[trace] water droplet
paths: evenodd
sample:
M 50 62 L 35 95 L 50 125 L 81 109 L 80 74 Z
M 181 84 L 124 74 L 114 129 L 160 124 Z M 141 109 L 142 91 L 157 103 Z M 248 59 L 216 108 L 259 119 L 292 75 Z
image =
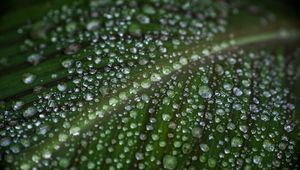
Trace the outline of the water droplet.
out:
M 63 168 L 67 168 L 69 165 L 69 160 L 65 158 L 63 158 L 59 160 L 59 166 Z
M 177 164 L 177 158 L 175 156 L 167 155 L 165 157 L 164 155 L 163 162 L 163 167 L 166 169 L 172 170 L 176 168 Z
M 13 108 L 15 111 L 20 109 L 24 104 L 24 102 L 20 101 L 16 101 L 14 105 L 13 104 Z
M 151 85 L 149 81 L 144 81 L 141 83 L 141 87 L 146 89 L 150 88 Z
M 171 69 L 167 67 L 164 67 L 163 70 L 163 74 L 165 75 L 169 75 L 171 73 Z
M 50 129 L 48 125 L 44 125 L 40 127 L 37 129 L 37 134 L 41 135 L 45 135 L 48 131 Z
M 143 154 L 139 152 L 138 151 L 135 155 L 136 160 L 143 160 L 144 158 Z
M 218 75 L 222 75 L 224 72 L 224 70 L 222 66 L 218 64 L 217 64 L 215 68 L 215 70 Z
M 151 7 L 153 6 L 148 5 L 144 5 L 143 8 L 143 12 L 146 14 L 152 15 L 156 13 L 155 8 Z
M 28 56 L 27 61 L 32 64 L 35 65 L 39 64 L 42 59 L 43 59 L 42 55 L 38 54 L 30 54 L 32 55 Z
M 150 22 L 150 18 L 148 16 L 140 14 L 141 15 L 137 15 L 137 17 L 136 17 L 139 22 L 139 23 L 144 24 L 149 24 Z
M 62 66 L 65 68 L 70 68 L 72 66 L 73 62 L 73 60 L 69 59 L 67 59 L 62 62 Z
M 228 91 L 230 91 L 232 89 L 232 85 L 228 83 L 224 83 L 223 88 Z
M 223 133 L 225 130 L 225 129 L 222 125 L 218 125 L 216 128 L 219 133 Z
M 90 93 L 86 93 L 85 96 L 85 100 L 88 101 L 92 101 L 93 99 L 93 95 Z
M 96 166 L 94 162 L 90 161 L 88 163 L 88 167 L 87 165 L 88 169 L 95 169 Z
M 188 63 L 188 62 L 187 58 L 183 57 L 180 57 L 179 62 L 181 65 L 187 65 Z
M 75 32 L 77 28 L 77 24 L 75 22 L 72 22 L 68 23 L 65 27 L 66 31 L 70 33 L 71 33 Z
M 200 149 L 204 152 L 208 152 L 209 150 L 209 146 L 206 144 L 200 144 Z
M 235 87 L 233 89 L 233 93 L 237 96 L 241 96 L 243 93 L 239 88 Z
M 159 74 L 155 73 L 153 73 L 150 78 L 152 82 L 153 81 L 156 82 L 161 80 L 161 76 Z
M 185 154 L 189 154 L 192 150 L 192 145 L 188 143 L 186 143 L 182 145 L 182 152 Z
M 100 22 L 96 20 L 91 20 L 93 21 L 89 21 L 86 26 L 86 29 L 89 31 L 94 31 L 98 29 L 99 29 L 100 25 Z
M 203 163 L 206 162 L 207 158 L 203 155 L 202 154 L 199 158 L 199 161 Z
M 60 142 L 65 142 L 67 140 L 68 136 L 69 135 L 65 134 L 61 133 L 62 134 L 59 134 L 58 138 Z
M 217 162 L 216 161 L 214 158 L 209 158 L 208 161 L 208 165 L 210 168 L 214 168 L 215 167 Z
M 11 139 L 7 137 L 3 137 L 5 138 L 1 138 L 0 141 L 0 146 L 5 147 L 5 146 L 9 146 L 11 142 Z
M 57 85 L 57 89 L 62 92 L 66 90 L 67 86 L 66 83 L 61 83 Z
M 203 55 L 208 56 L 210 55 L 210 51 L 208 49 L 204 49 L 202 52 Z
M 259 165 L 260 165 L 262 160 L 261 156 L 255 155 L 253 158 L 253 163 Z
M 109 105 L 114 106 L 118 103 L 118 100 L 114 98 L 110 98 L 109 101 Z
M 192 136 L 197 138 L 201 138 L 202 134 L 202 130 L 203 131 L 200 127 L 194 127 L 192 130 Z
M 191 57 L 192 62 L 193 61 L 196 61 L 200 59 L 200 56 L 196 54 L 193 54 Z
M 168 114 L 164 113 L 163 115 L 162 113 L 162 119 L 165 121 L 170 121 L 171 120 L 171 116 Z
M 237 137 L 233 137 L 231 140 L 231 146 L 234 147 L 241 147 L 242 146 L 243 140 L 241 138 Z
M 244 132 L 242 133 L 247 133 L 248 129 L 248 126 L 246 125 L 240 125 L 239 127 L 240 131 Z
M 292 132 L 294 128 L 295 127 L 291 124 L 285 124 L 284 129 L 284 130 L 288 132 Z
M 207 86 L 200 86 L 199 89 L 198 94 L 199 92 L 199 95 L 206 99 L 210 99 L 211 98 L 213 93 L 211 89 Z
M 274 146 L 271 142 L 272 141 L 270 141 L 266 139 L 266 140 L 263 141 L 263 148 L 269 152 L 270 152 L 274 151 L 275 147 Z
M 69 131 L 70 133 L 70 135 L 76 136 L 80 134 L 80 129 L 81 131 L 80 127 L 71 127 Z
M 23 116 L 26 117 L 30 117 L 36 114 L 37 112 L 36 108 L 34 107 L 29 107 L 23 112 Z
M 23 81 L 25 84 L 29 84 L 33 83 L 36 78 L 36 76 L 30 73 L 25 73 L 23 76 Z

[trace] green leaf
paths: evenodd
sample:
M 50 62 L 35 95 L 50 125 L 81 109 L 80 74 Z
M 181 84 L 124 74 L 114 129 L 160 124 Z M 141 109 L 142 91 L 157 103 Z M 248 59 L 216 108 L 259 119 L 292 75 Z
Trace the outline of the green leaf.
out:
M 0 165 L 6 169 L 206 169 L 296 169 L 299 151 L 299 76 L 299 47 L 300 33 L 298 17 L 287 3 L 272 1 L 192 1 L 154 0 L 148 1 L 134 0 L 112 1 L 80 0 L 72 1 L 66 0 L 41 2 L 32 0 L 27 5 L 16 0 L 5 3 L 8 8 L 1 17 L 0 46 Z

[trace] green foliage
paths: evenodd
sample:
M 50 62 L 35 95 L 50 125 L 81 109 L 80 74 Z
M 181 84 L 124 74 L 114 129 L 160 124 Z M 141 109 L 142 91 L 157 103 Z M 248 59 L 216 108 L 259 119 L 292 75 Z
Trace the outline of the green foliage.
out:
M 199 169 L 298 169 L 299 117 L 299 56 L 300 52 L 299 45 L 300 34 L 298 17 L 285 3 L 274 1 L 235 1 L 231 2 L 206 0 L 199 1 L 151 0 L 120 0 L 116 1 L 102 0 L 65 0 L 43 1 L 29 0 L 28 4 L 15 1 L 5 2 L 8 8 L 0 19 L 0 154 L 0 166 L 7 169 Z

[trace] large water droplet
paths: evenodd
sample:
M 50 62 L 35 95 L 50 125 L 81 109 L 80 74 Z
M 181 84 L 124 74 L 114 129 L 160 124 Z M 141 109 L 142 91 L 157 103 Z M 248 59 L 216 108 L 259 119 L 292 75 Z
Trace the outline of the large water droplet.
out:
M 198 94 L 199 92 L 199 95 L 206 99 L 210 99 L 211 98 L 213 93 L 211 89 L 207 86 L 200 86 L 199 89 Z
M 167 155 L 165 157 L 164 155 L 163 162 L 163 167 L 167 169 L 172 170 L 176 168 L 177 164 L 177 158 L 175 156 Z

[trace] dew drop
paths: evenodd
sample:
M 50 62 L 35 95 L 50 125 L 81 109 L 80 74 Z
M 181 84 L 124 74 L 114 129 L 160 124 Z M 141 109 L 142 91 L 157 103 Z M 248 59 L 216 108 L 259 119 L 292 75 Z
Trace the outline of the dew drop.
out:
M 88 101 L 92 101 L 93 99 L 93 95 L 90 93 L 86 93 L 85 96 L 85 100 Z
M 137 16 L 137 21 L 138 19 L 139 23 L 144 24 L 149 24 L 150 22 L 150 18 L 148 16 L 140 14 L 140 15 Z
M 30 107 L 28 108 L 23 112 L 23 116 L 27 118 L 28 117 L 34 116 L 37 112 L 36 108 L 34 107 Z
M 62 92 L 66 90 L 67 86 L 66 83 L 61 83 L 57 85 L 57 89 Z
M 192 150 L 192 145 L 188 143 L 186 143 L 182 145 L 182 152 L 185 154 L 189 154 Z
M 156 13 L 155 8 L 151 7 L 153 6 L 148 5 L 144 5 L 143 8 L 143 12 L 146 14 L 152 15 Z
M 153 73 L 150 78 L 152 80 L 150 81 L 156 82 L 161 80 L 161 76 L 159 74 L 155 73 Z
M 151 85 L 149 81 L 144 81 L 141 83 L 141 87 L 145 89 L 151 88 L 150 87 Z
M 29 84 L 33 83 L 36 78 L 36 76 L 30 73 L 25 73 L 23 76 L 23 81 L 25 84 Z
M 167 155 L 165 157 L 164 155 L 163 162 L 163 167 L 166 169 L 172 170 L 176 168 L 177 164 L 177 158 L 175 156 Z
M 16 101 L 14 105 L 13 104 L 13 108 L 15 111 L 20 109 L 24 104 L 24 102 L 20 101 Z
M 270 141 L 266 139 L 266 140 L 263 141 L 263 148 L 269 152 L 275 151 L 274 150 L 274 145 L 270 142 L 272 141 Z
M 5 147 L 5 146 L 9 146 L 11 142 L 11 139 L 7 137 L 3 137 L 5 138 L 1 138 L 0 141 L 0 146 Z
M 231 146 L 234 147 L 241 147 L 242 146 L 243 140 L 241 138 L 237 137 L 233 137 L 231 140 Z
M 203 131 L 200 127 L 194 127 L 192 130 L 192 136 L 196 138 L 201 138 L 202 134 L 202 130 Z
M 235 87 L 233 89 L 233 93 L 237 96 L 241 96 L 243 93 L 239 88 Z
M 71 127 L 69 131 L 70 135 L 76 136 L 80 134 L 80 130 L 82 130 L 78 127 Z
M 260 165 L 262 160 L 261 156 L 256 155 L 254 156 L 253 157 L 253 163 L 259 165 Z
M 206 144 L 200 144 L 200 149 L 204 152 L 208 152 L 209 150 L 209 146 Z
M 215 167 L 217 162 L 216 161 L 214 158 L 209 158 L 208 161 L 208 165 L 210 168 L 214 168 Z
M 210 99 L 212 97 L 212 93 L 213 93 L 211 89 L 207 86 L 200 86 L 198 91 L 199 95 L 206 99 Z
M 162 115 L 162 119 L 165 121 L 170 121 L 171 120 L 171 116 L 169 114 L 165 113 L 163 114 Z
M 135 155 L 136 160 L 143 160 L 144 158 L 143 154 L 139 152 L 138 151 Z
M 65 59 L 67 60 L 62 61 L 62 66 L 65 68 L 70 68 L 72 66 L 73 62 L 73 60 L 69 59 Z
M 43 59 L 42 55 L 38 54 L 30 54 L 32 55 L 28 56 L 27 61 L 32 64 L 35 65 L 39 64 L 42 59 Z
M 94 31 L 98 29 L 99 29 L 100 25 L 100 22 L 96 20 L 91 20 L 93 21 L 89 21 L 86 26 L 86 29 L 89 31 Z

